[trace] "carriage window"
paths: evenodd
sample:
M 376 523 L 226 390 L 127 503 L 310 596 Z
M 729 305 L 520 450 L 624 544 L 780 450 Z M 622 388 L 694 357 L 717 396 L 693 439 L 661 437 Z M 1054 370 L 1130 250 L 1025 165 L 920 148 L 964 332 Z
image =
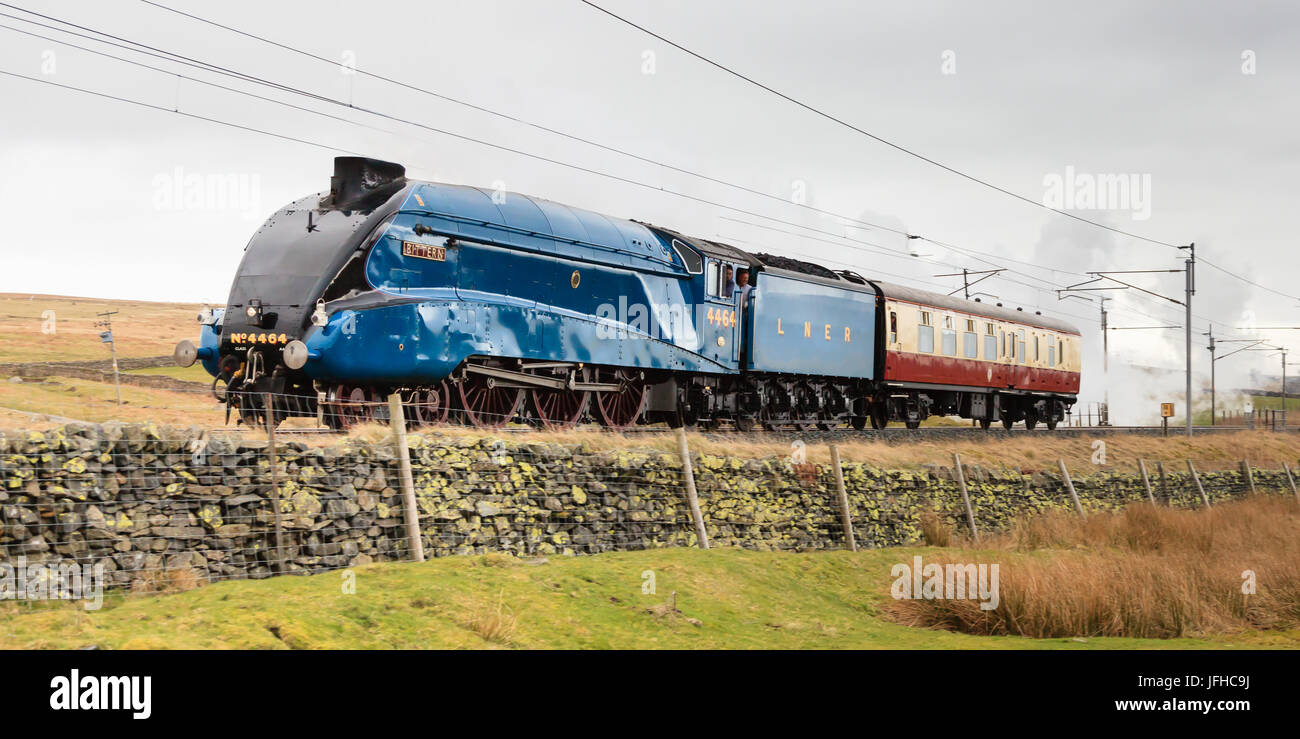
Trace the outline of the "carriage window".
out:
M 956 332 L 950 328 L 945 328 L 942 332 L 942 354 L 949 356 L 956 356 L 957 351 L 956 344 Z
M 1047 365 L 1054 367 L 1056 364 L 1056 340 L 1054 336 L 1049 335 L 1047 338 Z
M 1034 335 L 1033 339 L 1034 357 L 1035 362 L 1041 361 L 1040 356 L 1040 341 L 1038 336 Z
M 978 337 L 974 330 L 974 321 L 967 321 L 967 325 L 968 331 L 964 333 L 964 356 L 973 359 L 978 358 Z
M 923 310 L 920 314 L 920 318 L 918 326 L 918 351 L 925 353 L 933 353 L 934 349 L 934 335 L 931 314 Z
M 997 337 L 993 334 L 991 325 L 990 330 L 984 337 L 984 360 L 997 360 Z
M 892 344 L 897 343 L 898 339 L 897 330 L 897 315 L 896 311 L 890 311 L 889 316 L 889 327 L 890 343 Z
M 1016 356 L 1020 364 L 1024 364 L 1026 361 L 1026 351 L 1025 330 L 1018 330 L 1013 338 L 1016 346 Z

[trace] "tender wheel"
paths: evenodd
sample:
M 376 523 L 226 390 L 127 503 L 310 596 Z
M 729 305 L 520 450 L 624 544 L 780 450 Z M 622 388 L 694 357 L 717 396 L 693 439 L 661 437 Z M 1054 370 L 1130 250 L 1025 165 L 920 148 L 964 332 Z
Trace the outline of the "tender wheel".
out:
M 765 407 L 760 412 L 759 417 L 759 421 L 766 431 L 773 432 L 779 431 L 784 423 L 788 423 L 788 414 L 774 411 Z
M 863 430 L 866 426 L 868 420 L 866 416 L 852 416 L 850 419 L 850 424 L 853 429 L 859 431 Z
M 751 432 L 756 428 L 757 423 L 755 418 L 751 416 L 739 416 L 735 418 L 735 423 L 737 431 L 746 433 Z
M 1006 430 L 1010 431 L 1013 427 L 1015 422 L 1008 416 L 1004 415 L 1002 418 L 1002 424 Z
M 981 429 L 986 431 L 990 429 L 991 423 L 991 419 L 983 418 L 978 421 Z

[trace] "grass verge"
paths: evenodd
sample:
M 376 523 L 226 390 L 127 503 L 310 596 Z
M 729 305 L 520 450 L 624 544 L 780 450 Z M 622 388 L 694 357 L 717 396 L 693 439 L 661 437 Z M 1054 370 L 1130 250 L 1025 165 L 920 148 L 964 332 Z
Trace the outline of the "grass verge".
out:
M 941 566 L 1001 560 L 997 608 L 984 610 L 977 599 L 963 598 L 898 600 L 889 611 L 902 623 L 987 635 L 1011 635 L 1041 638 L 1116 636 L 1146 638 L 1172 638 L 1192 634 L 1231 633 L 1251 629 L 1296 629 L 1300 623 L 1300 505 L 1291 497 L 1260 496 L 1219 505 L 1209 510 L 1174 510 L 1142 503 L 1118 512 L 1093 515 L 1084 521 L 1059 512 L 1022 520 L 1011 531 L 982 544 L 1002 552 L 971 561 L 969 552 L 939 555 L 929 561 Z
M 906 548 L 857 552 L 775 553 L 722 548 L 713 550 L 669 549 L 528 561 L 501 555 L 441 558 L 424 563 L 382 563 L 321 575 L 218 583 L 171 595 L 113 595 L 99 612 L 87 612 L 71 602 L 45 605 L 0 603 L 0 648 L 321 648 L 764 648 L 787 649 L 893 648 L 1047 649 L 1300 647 L 1300 634 L 1294 631 L 1250 631 L 1182 639 L 1033 639 L 1005 636 L 977 636 L 906 626 L 887 619 L 891 566 L 919 554 L 928 559 L 946 551 L 932 548 Z

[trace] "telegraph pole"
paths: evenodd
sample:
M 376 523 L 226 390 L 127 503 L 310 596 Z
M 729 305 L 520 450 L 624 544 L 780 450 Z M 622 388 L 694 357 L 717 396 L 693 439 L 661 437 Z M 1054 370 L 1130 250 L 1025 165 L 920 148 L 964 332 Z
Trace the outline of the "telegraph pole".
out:
M 1108 313 L 1105 307 L 1105 302 L 1111 298 L 1099 296 L 1101 329 L 1103 342 L 1103 376 L 1104 388 L 1103 407 L 1105 411 L 1105 415 L 1100 425 L 1109 426 L 1109 388 L 1108 365 Z
M 102 313 L 98 313 L 97 317 L 104 319 L 94 324 L 107 330 L 100 333 L 101 343 L 109 343 L 111 352 L 117 404 L 121 406 L 122 402 L 120 388 L 120 378 L 118 365 L 115 348 L 115 338 L 112 332 L 111 317 L 119 311 L 109 311 Z
M 1185 301 L 1186 314 L 1185 325 L 1186 374 L 1186 404 L 1185 421 L 1186 433 L 1187 437 L 1192 437 L 1192 300 L 1195 290 L 1195 246 L 1193 241 L 1186 247 L 1180 247 L 1188 250 L 1188 256 L 1185 262 L 1186 294 Z
M 1217 339 L 1212 335 L 1212 324 L 1206 334 L 1209 338 L 1209 350 L 1211 354 L 1211 426 L 1217 423 L 1215 417 L 1217 413 L 1216 398 L 1216 372 L 1217 362 L 1244 351 L 1259 351 L 1258 347 L 1266 341 L 1262 339 Z M 1222 355 L 1216 355 L 1218 343 L 1238 343 L 1247 345 Z
M 969 300 L 971 296 L 969 288 L 974 285 L 1005 271 L 1005 269 L 971 270 L 967 268 L 963 268 L 961 273 L 947 273 L 933 276 L 938 277 L 953 277 L 960 276 L 963 280 L 963 286 L 947 294 L 950 296 L 960 291 L 963 292 L 965 299 Z M 973 281 L 968 278 L 973 275 L 983 275 Z
M 1210 421 L 1212 426 L 1216 425 L 1216 408 L 1215 385 L 1215 376 L 1216 360 L 1215 353 L 1216 349 L 1215 344 L 1215 339 L 1212 333 L 1212 324 L 1210 324 L 1207 331 L 1209 342 L 1208 348 L 1211 354 L 1211 414 Z

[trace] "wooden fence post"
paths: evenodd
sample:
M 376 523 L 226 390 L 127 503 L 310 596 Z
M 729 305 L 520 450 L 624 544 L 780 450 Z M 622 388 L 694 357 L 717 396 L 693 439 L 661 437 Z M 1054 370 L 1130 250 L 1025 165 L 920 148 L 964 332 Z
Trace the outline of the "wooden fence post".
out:
M 709 549 L 710 547 L 706 530 L 698 500 L 690 453 L 684 428 L 680 426 L 677 430 L 679 449 L 682 462 L 682 474 L 686 489 L 688 502 L 696 532 L 699 545 L 702 549 Z
M 273 510 L 275 533 L 276 567 L 279 574 L 286 573 L 281 504 L 278 483 L 278 457 L 276 449 L 273 395 L 269 392 L 264 394 L 263 398 L 266 422 L 271 483 L 271 499 Z
M 1300 490 L 1297 489 L 1297 486 L 1288 463 L 1284 462 L 1284 469 L 1286 473 L 1288 481 L 1294 495 L 1299 503 L 1300 501 Z
M 417 504 L 414 491 L 413 477 L 406 434 L 406 422 L 403 404 L 400 395 L 394 391 L 389 397 L 389 417 L 400 464 L 400 471 L 403 496 L 404 519 L 407 539 L 412 559 L 417 562 L 425 561 L 421 532 L 419 524 Z
M 1157 461 L 1157 467 L 1160 483 L 1160 488 L 1162 492 L 1162 497 L 1166 500 L 1167 504 L 1170 500 L 1167 481 L 1166 472 L 1162 461 Z
M 1058 459 L 1058 460 L 1060 470 L 1065 484 L 1075 507 L 1076 511 L 1082 519 L 1085 515 L 1063 458 Z
M 1248 459 L 1243 459 L 1240 463 L 1240 467 L 1245 481 L 1247 484 L 1248 493 L 1252 496 L 1256 494 L 1256 490 L 1252 471 Z
M 849 551 L 857 552 L 856 542 L 852 526 L 849 503 L 844 482 L 839 450 L 837 445 L 831 443 L 830 450 L 838 494 L 841 522 Z
M 980 539 L 973 513 L 973 508 L 969 498 L 968 490 L 965 479 L 962 464 L 958 453 L 954 453 L 954 469 L 966 512 L 969 527 L 976 542 Z
M 1195 483 L 1197 489 L 1204 505 L 1208 509 L 1211 505 L 1202 485 L 1196 470 L 1192 461 L 1189 457 L 1186 461 L 1190 473 Z
M 1149 501 L 1152 505 L 1156 504 L 1152 490 L 1152 487 L 1149 478 L 1148 472 L 1143 459 L 1139 459 L 1139 465 L 1142 478 Z

